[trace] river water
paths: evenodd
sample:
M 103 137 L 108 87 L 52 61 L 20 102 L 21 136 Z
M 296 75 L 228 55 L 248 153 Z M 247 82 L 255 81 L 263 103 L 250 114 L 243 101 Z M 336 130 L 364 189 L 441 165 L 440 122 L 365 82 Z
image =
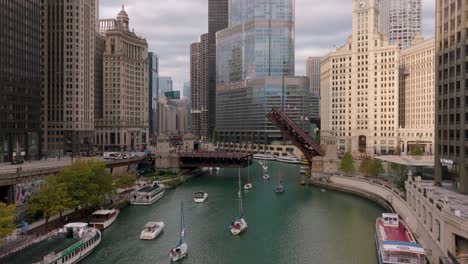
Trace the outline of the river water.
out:
M 238 211 L 237 206 L 237 169 L 222 169 L 218 172 L 193 179 L 173 190 L 167 190 L 163 198 L 151 206 L 147 207 L 130 206 L 123 209 L 115 223 L 103 232 L 103 241 L 95 251 L 81 263 L 85 264 L 96 263 L 102 264 L 129 263 L 170 263 L 168 254 L 171 247 L 175 246 L 179 239 L 180 201 L 184 200 L 184 209 L 189 255 L 179 262 L 189 264 L 228 264 L 247 263 L 264 264 L 303 263 L 336 264 L 376 264 L 377 259 L 374 241 L 374 221 L 385 209 L 365 199 L 347 194 L 299 185 L 299 166 L 274 162 L 270 162 L 269 170 L 271 177 L 269 182 L 262 181 L 260 165 L 256 162 L 250 167 L 253 189 L 244 193 L 244 206 L 245 218 L 248 223 L 248 229 L 239 237 L 232 236 L 229 231 L 229 224 Z M 162 234 L 153 241 L 140 241 L 139 236 L 144 224 L 150 221 L 164 221 L 166 226 Z M 203 204 L 193 204 L 194 193 L 201 190 L 209 193 L 208 200 Z M 280 174 L 285 186 L 285 194 L 277 194 L 273 191 Z M 241 174 L 246 180 L 248 169 L 241 169 Z

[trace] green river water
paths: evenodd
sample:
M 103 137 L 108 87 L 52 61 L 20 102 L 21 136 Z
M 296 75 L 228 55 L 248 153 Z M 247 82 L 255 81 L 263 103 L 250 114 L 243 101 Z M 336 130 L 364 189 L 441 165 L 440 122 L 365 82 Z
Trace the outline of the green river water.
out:
M 102 264 L 129 263 L 170 263 L 168 254 L 171 247 L 175 246 L 179 239 L 180 201 L 184 200 L 184 209 L 189 255 L 178 263 L 195 264 L 235 264 L 239 263 L 272 264 L 303 263 L 338 264 L 376 264 L 377 260 L 374 239 L 374 221 L 385 209 L 365 199 L 347 194 L 299 185 L 299 166 L 274 162 L 270 162 L 269 169 L 271 177 L 270 181 L 263 182 L 260 165 L 256 162 L 249 168 L 253 184 L 253 189 L 244 193 L 244 210 L 248 228 L 240 237 L 233 237 L 229 231 L 229 224 L 238 211 L 237 206 L 237 169 L 222 169 L 218 172 L 193 179 L 175 189 L 167 190 L 163 198 L 151 206 L 144 207 L 130 206 L 123 209 L 115 223 L 103 232 L 103 240 L 96 250 L 81 263 L 85 264 L 96 263 Z M 145 223 L 150 221 L 164 221 L 166 226 L 162 234 L 153 241 L 138 240 Z M 201 190 L 209 193 L 208 200 L 203 204 L 194 204 L 193 199 L 194 193 Z M 285 194 L 275 194 L 274 188 L 281 173 L 285 188 Z M 242 169 L 243 180 L 247 179 L 247 169 Z

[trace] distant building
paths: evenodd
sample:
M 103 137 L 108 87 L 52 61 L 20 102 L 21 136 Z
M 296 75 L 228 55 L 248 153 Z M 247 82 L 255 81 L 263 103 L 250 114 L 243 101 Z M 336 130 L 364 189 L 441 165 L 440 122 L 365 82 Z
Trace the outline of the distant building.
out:
M 190 82 L 184 82 L 183 92 L 183 96 L 188 100 L 187 105 L 187 118 L 186 123 L 187 131 L 191 131 L 191 123 L 192 125 L 191 118 L 191 99 L 190 86 Z
M 323 58 L 321 65 L 321 100 L 320 104 L 321 124 L 321 136 L 323 141 L 329 137 L 336 142 L 339 151 L 350 151 L 354 155 L 395 154 L 398 146 L 399 84 L 399 56 L 400 50 L 397 45 L 390 45 L 382 34 L 377 31 L 378 5 L 378 0 L 353 0 L 352 34 L 345 44 Z
M 467 1 L 439 0 L 436 4 L 436 38 L 435 67 L 436 71 L 435 114 L 435 176 L 436 184 L 441 184 L 443 179 L 453 182 L 453 187 L 460 192 L 468 194 L 468 50 L 465 43 L 467 43 L 468 19 L 466 12 L 468 5 Z M 457 251 L 452 249 L 452 254 Z
M 44 129 L 43 138 L 43 152 L 55 155 L 66 152 L 76 154 L 91 151 L 94 144 L 94 121 L 95 57 L 95 33 L 97 26 L 98 0 L 65 1 L 44 0 L 42 9 L 43 33 L 43 125 Z M 9 4 L 16 1 L 5 1 Z
M 168 99 L 177 100 L 181 99 L 180 92 L 181 91 L 172 91 L 168 92 L 165 92 L 165 97 Z
M 399 113 L 399 123 L 400 151 L 404 153 L 410 152 L 412 146 L 420 145 L 425 153 L 430 154 L 434 154 L 434 139 L 435 109 L 434 104 L 435 82 L 435 68 L 434 64 L 435 42 L 434 38 L 425 40 L 418 34 L 413 41 L 412 45 L 402 50 L 400 54 L 400 58 Z
M 148 45 L 146 40 L 138 36 L 129 30 L 129 18 L 123 7 L 115 22 L 115 28 L 106 30 L 106 48 L 104 54 L 104 113 L 103 120 L 96 122 L 96 144 L 103 150 L 117 150 L 126 151 L 139 149 L 140 145 L 145 145 L 149 143 L 149 91 L 148 68 Z
M 378 27 L 379 31 L 386 35 L 390 44 L 398 44 L 400 48 L 405 48 L 410 46 L 414 38 L 418 32 L 421 32 L 422 7 L 421 0 L 379 0 L 379 23 Z
M 42 153 L 41 115 L 41 6 L 41 1 L 37 0 L 28 1 L 0 1 L 0 19 L 2 23 L 0 27 L 0 89 L 1 93 L 0 100 L 0 162 L 4 162 L 19 159 L 38 159 Z
M 189 99 L 189 101 L 191 97 L 190 88 L 190 82 L 184 82 L 183 89 L 183 96 Z
M 306 75 L 310 80 L 310 92 L 316 94 L 320 94 L 320 63 L 321 57 L 310 57 L 307 59 L 306 68 Z
M 209 93 L 208 84 L 209 80 L 208 69 L 208 34 L 205 34 L 200 37 L 200 42 L 192 43 L 190 49 L 190 101 L 191 111 L 192 133 L 197 137 L 203 140 L 209 139 L 209 130 L 208 109 Z
M 217 78 L 216 123 L 217 141 L 247 144 L 266 144 L 283 141 L 280 131 L 267 120 L 266 114 L 274 106 L 280 107 L 298 124 L 304 128 L 308 125 L 301 118 L 308 113 L 309 78 L 303 77 L 294 77 L 295 58 L 294 35 L 294 0 L 257 1 L 255 5 L 245 5 L 244 0 L 231 0 L 229 4 L 229 27 L 217 32 L 216 36 Z
M 188 132 L 185 126 L 186 122 L 187 106 L 187 99 L 184 98 L 179 100 L 174 100 L 163 97 L 158 100 L 159 117 L 158 118 L 159 125 L 158 126 L 159 130 L 158 133 L 159 135 L 164 134 L 169 136 L 174 135 L 183 135 Z
M 148 78 L 149 82 L 149 103 L 148 101 L 149 109 L 149 134 L 150 138 L 154 138 L 157 134 L 158 128 L 158 112 L 157 105 L 158 107 L 159 89 L 159 60 L 158 55 L 153 52 L 148 52 L 148 66 L 149 74 Z
M 159 79 L 159 98 L 163 97 L 166 92 L 174 91 L 173 90 L 173 82 L 171 77 L 164 77 L 160 76 Z

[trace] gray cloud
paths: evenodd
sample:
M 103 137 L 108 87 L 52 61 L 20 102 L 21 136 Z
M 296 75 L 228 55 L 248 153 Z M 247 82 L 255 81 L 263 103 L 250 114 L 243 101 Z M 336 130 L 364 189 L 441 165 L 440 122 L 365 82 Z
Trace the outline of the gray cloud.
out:
M 161 75 L 173 77 L 176 89 L 182 89 L 183 82 L 189 80 L 189 50 L 190 44 L 198 40 L 200 35 L 207 32 L 207 0 L 100 0 L 100 18 L 113 18 L 119 13 L 122 3 L 130 17 L 130 27 L 134 29 L 137 34 L 145 37 L 148 41 L 150 51 L 156 52 L 160 58 L 160 67 Z M 336 46 L 342 46 L 351 32 L 352 0 L 296 0 L 296 75 L 303 75 L 305 71 L 305 62 L 308 56 L 323 56 Z M 432 37 L 434 30 L 435 4 L 433 0 L 423 0 L 423 35 Z

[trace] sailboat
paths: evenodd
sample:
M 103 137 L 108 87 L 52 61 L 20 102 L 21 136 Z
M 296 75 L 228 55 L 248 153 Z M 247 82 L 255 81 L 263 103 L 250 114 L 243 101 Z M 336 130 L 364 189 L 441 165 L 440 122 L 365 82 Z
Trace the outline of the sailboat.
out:
M 265 165 L 261 166 L 263 167 L 263 179 L 265 180 L 269 180 L 270 178 L 269 174 L 268 173 L 268 167 L 267 162 L 266 160 Z
M 248 177 L 246 185 L 245 183 L 243 189 L 245 190 L 251 190 L 253 186 L 250 180 L 250 166 L 248 169 Z
M 184 222 L 183 205 L 183 201 L 181 201 L 181 217 L 180 234 L 180 238 L 179 242 L 177 246 L 171 249 L 170 254 L 171 261 L 177 261 L 180 259 L 184 258 L 188 253 L 188 248 L 187 243 L 185 240 L 185 227 Z
M 278 193 L 284 193 L 284 187 L 281 180 L 281 171 L 279 171 L 279 177 L 278 175 L 279 181 L 275 189 L 275 192 Z
M 239 168 L 238 177 L 238 188 L 239 208 L 239 216 L 234 219 L 231 223 L 230 228 L 231 233 L 234 235 L 238 235 L 243 232 L 247 228 L 247 224 L 244 218 L 242 206 L 242 194 L 241 185 L 240 174 L 240 170 Z

